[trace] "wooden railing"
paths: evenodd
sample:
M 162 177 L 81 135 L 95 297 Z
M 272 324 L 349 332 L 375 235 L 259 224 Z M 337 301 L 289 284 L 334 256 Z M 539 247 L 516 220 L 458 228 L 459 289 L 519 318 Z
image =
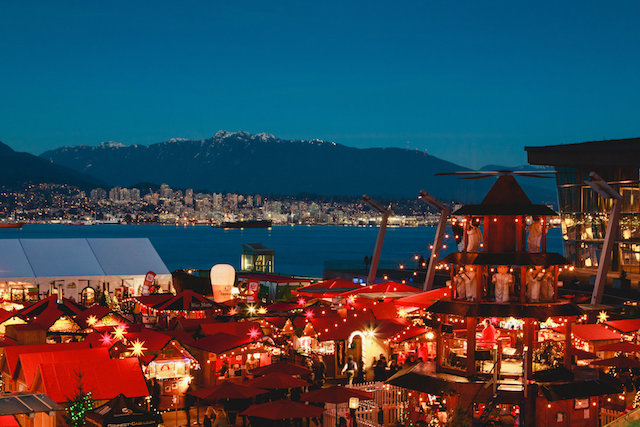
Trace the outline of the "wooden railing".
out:
M 373 400 L 365 401 L 360 401 L 359 407 L 355 412 L 358 426 L 373 427 L 379 427 L 393 425 L 397 422 L 403 420 L 403 414 L 406 406 L 407 390 L 380 382 L 368 382 L 354 385 L 350 387 L 360 390 L 371 392 L 374 396 Z M 347 421 L 352 416 L 347 403 L 336 405 L 327 404 L 325 412 L 323 416 L 323 427 L 335 427 L 339 418 L 344 417 Z
M 601 408 L 600 411 L 600 426 L 604 426 L 614 421 L 625 414 L 625 412 L 618 411 L 611 409 L 605 408 Z

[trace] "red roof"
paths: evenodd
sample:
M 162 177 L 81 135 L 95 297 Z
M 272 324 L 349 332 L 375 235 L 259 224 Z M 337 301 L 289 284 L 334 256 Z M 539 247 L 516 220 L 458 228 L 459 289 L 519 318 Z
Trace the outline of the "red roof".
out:
M 20 425 L 14 415 L 0 415 L 0 426 L 5 427 L 20 427 Z
M 238 273 L 238 279 L 251 279 L 260 281 L 280 283 L 309 283 L 312 281 L 307 278 L 300 278 L 292 276 L 285 276 L 269 274 L 257 273 L 248 273 Z
M 204 335 L 212 335 L 223 332 L 229 334 L 246 337 L 249 336 L 251 330 L 256 330 L 262 336 L 262 330 L 259 322 L 249 321 L 242 322 L 226 322 L 204 323 L 199 327 Z
M 299 288 L 292 292 L 293 294 L 302 295 L 319 298 L 329 297 L 363 287 L 364 285 L 359 284 L 349 280 L 337 278 L 339 279 L 332 279 L 319 282 Z
M 421 292 L 420 290 L 414 287 L 404 284 L 389 281 L 367 286 L 348 292 L 341 294 L 346 297 L 352 296 L 369 296 L 377 298 L 382 297 L 397 298 Z
M 20 371 L 22 371 L 27 387 L 31 388 L 38 366 L 44 363 L 84 363 L 94 363 L 99 364 L 109 359 L 109 354 L 106 348 L 87 348 L 85 349 L 78 349 L 62 351 L 30 353 L 20 355 L 18 365 L 14 374 L 14 379 L 19 376 Z
M 34 385 L 57 403 L 63 403 L 68 401 L 74 391 L 71 385 L 77 384 L 79 369 L 83 375 L 82 380 L 84 390 L 92 393 L 92 398 L 96 400 L 109 400 L 121 393 L 128 397 L 143 397 L 149 394 L 144 377 L 137 358 L 126 358 L 124 359 L 108 359 L 95 364 L 90 361 L 83 362 L 51 363 L 40 364 Z
M 222 308 L 223 306 L 207 298 L 202 295 L 190 290 L 184 290 L 172 298 L 159 305 L 154 306 L 155 309 L 163 311 L 198 311 L 210 309 Z
M 170 293 L 165 293 L 161 294 L 154 294 L 146 296 L 139 296 L 131 298 L 136 301 L 142 305 L 149 307 L 153 307 L 164 303 L 174 297 L 174 295 Z
M 423 308 L 427 308 L 431 306 L 434 302 L 443 298 L 451 296 L 450 291 L 448 287 L 441 287 L 443 288 L 434 289 L 430 291 L 424 292 L 418 294 L 397 299 L 394 302 L 396 305 Z
M 640 328 L 640 318 L 636 319 L 628 319 L 608 321 L 605 324 L 623 333 L 637 332 Z
M 50 305 L 41 313 L 35 317 L 30 323 L 32 325 L 37 325 L 41 327 L 46 330 L 52 326 L 61 318 L 66 316 L 71 322 L 77 325 L 80 330 L 81 328 L 73 318 L 61 311 L 57 308 Z
M 20 355 L 30 353 L 60 351 L 80 349 L 89 348 L 89 344 L 84 342 L 74 342 L 76 343 L 53 344 L 22 345 L 16 346 L 6 347 L 4 351 L 6 364 L 9 374 L 13 377 Z
M 50 307 L 56 308 L 68 315 L 74 316 L 82 312 L 85 308 L 67 298 L 63 298 L 61 304 L 58 304 L 57 300 L 58 296 L 54 294 L 22 309 L 17 313 L 22 317 L 33 317 L 37 316 L 45 310 Z
M 216 354 L 220 354 L 233 349 L 240 347 L 253 341 L 249 336 L 240 336 L 224 333 L 218 333 L 195 341 L 191 346 L 195 348 L 210 352 Z
M 584 341 L 618 340 L 621 338 L 621 334 L 602 324 L 572 324 L 571 331 L 574 336 Z M 566 333 L 566 326 L 559 326 L 552 329 L 560 333 Z

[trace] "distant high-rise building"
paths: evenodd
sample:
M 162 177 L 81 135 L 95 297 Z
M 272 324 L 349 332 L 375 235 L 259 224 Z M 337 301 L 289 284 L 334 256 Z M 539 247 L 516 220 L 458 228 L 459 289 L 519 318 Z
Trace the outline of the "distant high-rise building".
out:
M 172 198 L 173 194 L 173 190 L 166 184 L 162 183 L 160 189 L 160 198 L 163 199 L 168 199 Z
M 104 189 L 100 188 L 96 188 L 91 190 L 90 195 L 90 199 L 93 201 L 99 201 L 103 200 L 107 198 L 107 193 Z

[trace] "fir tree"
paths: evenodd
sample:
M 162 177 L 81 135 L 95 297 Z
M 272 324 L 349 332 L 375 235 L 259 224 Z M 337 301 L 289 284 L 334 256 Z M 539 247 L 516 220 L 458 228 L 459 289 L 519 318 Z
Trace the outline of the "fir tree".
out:
M 76 427 L 85 426 L 86 424 L 86 413 L 92 409 L 93 409 L 94 403 L 91 391 L 85 391 L 83 387 L 83 373 L 79 371 L 76 373 L 78 382 L 75 394 L 68 400 L 66 411 L 67 415 L 66 420 L 70 426 Z

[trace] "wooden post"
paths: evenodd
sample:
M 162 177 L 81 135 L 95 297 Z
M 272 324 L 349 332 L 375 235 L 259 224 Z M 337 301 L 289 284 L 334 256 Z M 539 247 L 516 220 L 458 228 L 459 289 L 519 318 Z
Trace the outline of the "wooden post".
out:
M 375 209 L 379 211 L 382 215 L 382 219 L 376 242 L 373 256 L 367 280 L 367 285 L 371 285 L 374 283 L 376 276 L 381 252 L 388 221 L 390 213 L 390 209 L 386 209 L 381 206 L 374 200 L 364 194 L 363 199 Z
M 572 348 L 571 330 L 572 320 L 571 318 L 567 318 L 565 338 L 565 347 L 564 366 L 569 370 L 571 370 L 572 362 L 571 348 Z
M 547 230 L 546 217 L 542 216 L 542 227 L 541 246 L 541 250 L 542 254 L 547 252 L 546 247 L 547 247 L 546 243 L 546 236 Z
M 527 372 L 526 373 L 527 378 L 531 378 L 532 372 L 532 367 L 534 347 L 534 337 L 535 329 L 534 320 L 530 318 L 525 319 L 523 334 L 524 332 L 524 344 L 528 349 L 525 355 L 526 360 L 525 363 Z
M 526 300 L 526 292 L 527 282 L 526 278 L 527 272 L 527 266 L 521 266 L 521 277 L 520 298 L 520 302 L 525 304 Z
M 523 234 L 522 225 L 523 217 L 521 216 L 516 216 L 515 221 L 517 221 L 516 232 L 516 252 L 520 251 L 524 251 L 523 238 Z
M 611 256 L 619 225 L 619 221 L 622 204 L 622 198 L 615 198 L 614 200 L 612 209 L 610 214 L 605 237 L 601 253 L 593 292 L 591 300 L 591 305 L 601 304 L 606 283 L 607 275 L 611 261 Z
M 554 280 L 553 285 L 554 290 L 553 301 L 557 303 L 558 297 L 558 284 L 559 272 L 559 268 L 556 264 L 556 266 L 554 266 L 554 274 L 553 276 Z
M 475 367 L 475 361 L 476 339 L 477 317 L 467 317 L 467 367 L 467 375 L 474 375 L 476 370 Z
M 427 272 L 423 286 L 423 291 L 428 291 L 432 289 L 435 275 L 435 271 L 436 265 L 443 242 L 444 235 L 447 222 L 450 212 L 450 208 L 446 205 L 429 194 L 422 190 L 419 197 L 435 208 L 440 210 L 441 213 L 436 232 L 433 244 L 433 247 L 429 261 Z

